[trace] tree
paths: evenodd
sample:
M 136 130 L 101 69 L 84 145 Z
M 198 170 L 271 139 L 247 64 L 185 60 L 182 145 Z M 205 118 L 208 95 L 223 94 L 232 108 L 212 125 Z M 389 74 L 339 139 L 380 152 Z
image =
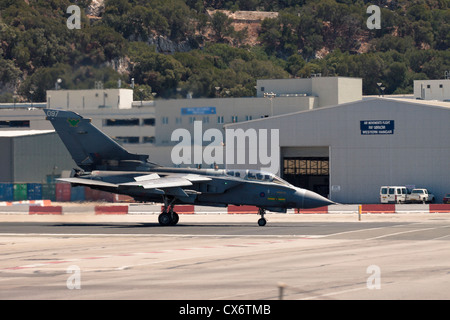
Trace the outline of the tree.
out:
M 144 85 L 138 85 L 134 87 L 133 94 L 133 100 L 136 101 L 147 101 L 155 99 L 152 93 L 152 88 L 148 85 Z
M 404 86 L 404 82 L 406 78 L 406 73 L 407 69 L 405 64 L 400 62 L 393 62 L 389 67 L 384 78 L 384 82 L 386 85 L 386 89 L 385 93 L 387 94 L 391 94 L 395 92 L 398 88 L 402 88 Z
M 7 60 L 3 59 L 0 55 L 0 89 L 6 86 L 10 86 L 14 87 L 17 85 L 20 75 L 21 77 L 21 72 L 19 68 L 17 68 L 11 60 Z
M 214 32 L 216 39 L 216 41 L 220 42 L 224 42 L 225 41 L 225 37 L 231 36 L 234 32 L 234 28 L 232 25 L 232 19 L 228 18 L 229 17 L 225 14 L 219 11 L 216 11 L 212 17 L 211 22 L 211 26 Z

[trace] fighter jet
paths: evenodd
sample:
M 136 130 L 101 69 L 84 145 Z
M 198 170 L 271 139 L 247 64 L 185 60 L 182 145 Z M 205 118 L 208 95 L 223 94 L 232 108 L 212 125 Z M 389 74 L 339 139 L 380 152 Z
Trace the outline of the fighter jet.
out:
M 231 205 L 249 205 L 258 207 L 258 212 L 261 217 L 258 221 L 259 226 L 266 226 L 265 211 L 285 212 L 291 208 L 312 208 L 330 205 L 334 202 L 311 191 L 296 187 L 271 173 L 255 170 L 197 169 L 164 167 L 149 161 L 149 155 L 131 154 L 114 140 L 107 136 L 91 123 L 91 119 L 85 118 L 75 112 L 55 109 L 44 109 L 46 119 L 50 121 L 78 167 L 74 169 L 70 178 L 58 179 L 75 185 L 79 185 L 114 193 L 128 195 L 140 202 L 163 202 L 163 209 L 158 218 L 159 224 L 163 226 L 176 225 L 180 218 L 173 208 L 176 204 L 185 204 L 224 207 Z

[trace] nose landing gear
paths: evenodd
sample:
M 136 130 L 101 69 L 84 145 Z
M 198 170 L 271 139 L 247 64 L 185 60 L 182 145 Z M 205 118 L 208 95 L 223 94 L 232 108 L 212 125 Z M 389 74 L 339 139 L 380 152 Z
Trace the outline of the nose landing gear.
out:
M 265 212 L 266 210 L 263 208 L 259 208 L 258 213 L 259 215 L 260 213 L 261 217 L 258 221 L 258 225 L 261 226 L 265 226 L 267 222 L 268 221 L 264 218 Z

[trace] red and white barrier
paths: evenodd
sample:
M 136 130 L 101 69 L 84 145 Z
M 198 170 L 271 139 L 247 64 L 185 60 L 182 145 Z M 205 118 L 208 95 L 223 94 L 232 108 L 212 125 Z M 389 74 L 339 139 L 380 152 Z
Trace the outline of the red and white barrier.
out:
M 37 214 L 44 214 L 61 215 L 62 213 L 62 206 L 44 206 L 30 205 L 29 208 L 29 213 L 30 215 Z
M 127 205 L 120 205 L 104 206 L 98 205 L 100 206 L 95 206 L 95 213 L 96 215 L 105 214 L 128 214 L 128 209 L 129 209 Z
M 24 205 L 29 205 L 46 206 L 50 206 L 52 202 L 50 201 L 52 200 L 22 200 L 24 201 L 19 201 L 7 202 L 9 201 L 0 202 L 0 206 L 5 206 Z
M 50 202 L 35 203 L 31 203 L 18 203 L 0 206 L 0 214 L 18 214 L 43 215 L 47 214 L 58 215 L 113 215 L 118 214 L 123 215 L 127 214 L 132 215 L 144 215 L 161 214 L 163 207 L 161 204 L 140 204 L 134 203 L 128 204 L 102 205 L 88 204 L 90 203 L 75 205 L 55 205 Z M 450 204 L 361 204 L 361 213 L 366 214 L 393 213 L 450 213 Z M 255 206 L 240 206 L 230 205 L 226 207 L 198 206 L 194 205 L 177 205 L 174 210 L 179 214 L 257 214 L 259 209 Z M 359 205 L 353 204 L 351 205 L 334 205 L 312 209 L 291 209 L 287 210 L 287 214 L 332 214 L 359 213 Z

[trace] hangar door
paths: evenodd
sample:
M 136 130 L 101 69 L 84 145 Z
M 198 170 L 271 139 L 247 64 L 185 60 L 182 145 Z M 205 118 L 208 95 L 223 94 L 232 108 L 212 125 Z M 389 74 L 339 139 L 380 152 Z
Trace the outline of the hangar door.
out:
M 313 191 L 323 196 L 328 197 L 329 193 L 329 183 L 330 167 L 328 146 L 323 148 L 286 148 L 290 150 L 283 150 L 282 152 L 283 162 L 282 160 L 283 170 L 282 178 L 295 186 Z

